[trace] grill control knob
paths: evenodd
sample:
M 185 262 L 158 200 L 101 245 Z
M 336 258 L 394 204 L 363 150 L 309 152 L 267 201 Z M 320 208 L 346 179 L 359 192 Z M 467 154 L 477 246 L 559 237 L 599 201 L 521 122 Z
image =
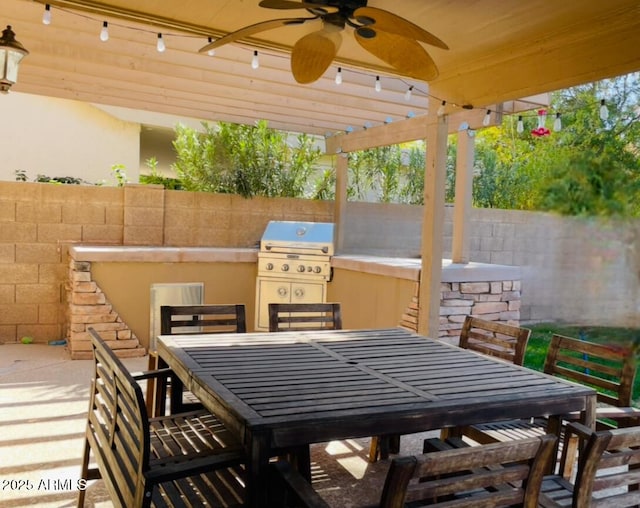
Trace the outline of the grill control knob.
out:
M 287 264 L 283 264 L 281 268 L 281 270 L 285 272 L 289 270 L 289 265 Z
M 305 271 L 305 267 L 303 265 L 299 265 L 297 268 L 298 273 L 299 272 L 303 272 Z
M 316 273 L 320 273 L 322 270 L 320 266 L 315 266 L 313 270 Z
M 273 270 L 274 266 L 273 263 L 267 263 L 266 266 L 266 270 Z
M 312 272 L 313 270 L 312 266 L 307 266 L 306 271 L 308 272 Z

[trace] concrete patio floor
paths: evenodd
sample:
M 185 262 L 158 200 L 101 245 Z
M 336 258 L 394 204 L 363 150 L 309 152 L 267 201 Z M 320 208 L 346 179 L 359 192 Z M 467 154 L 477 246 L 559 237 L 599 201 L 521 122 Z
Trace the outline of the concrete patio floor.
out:
M 0 350 L 0 507 L 36 506 L 46 508 L 75 507 L 77 500 L 76 484 L 80 478 L 80 466 L 93 361 L 89 360 L 71 360 L 65 347 L 33 344 L 3 344 Z M 312 472 L 315 489 L 335 508 L 352 508 L 378 502 L 389 461 L 368 464 L 369 438 L 317 444 L 312 447 Z M 105 508 L 113 506 L 100 480 L 88 484 L 86 506 Z M 420 453 L 422 440 L 428 433 L 403 437 L 401 454 Z M 131 371 L 145 370 L 147 363 L 147 357 L 123 360 Z

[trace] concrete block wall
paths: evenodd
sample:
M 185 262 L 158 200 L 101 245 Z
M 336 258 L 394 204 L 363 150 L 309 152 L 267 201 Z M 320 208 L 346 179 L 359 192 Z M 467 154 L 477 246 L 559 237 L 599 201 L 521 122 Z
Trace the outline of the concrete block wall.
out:
M 520 317 L 521 322 L 560 322 L 640 328 L 640 220 L 609 220 L 597 218 L 564 217 L 549 213 L 474 208 L 471 212 L 471 223 L 469 240 L 471 261 L 522 267 L 522 295 Z M 347 209 L 348 218 L 344 236 L 348 253 L 357 250 L 356 228 L 371 232 L 365 241 L 378 255 L 415 257 L 421 234 L 422 207 L 385 205 L 385 217 L 382 221 L 375 203 L 350 203 Z M 443 258 L 450 258 L 453 233 L 453 207 L 446 206 L 443 234 Z M 395 227 L 402 220 L 402 228 Z
M 64 338 L 68 246 L 75 243 L 121 245 L 255 247 L 269 219 L 333 222 L 333 203 L 291 199 L 242 198 L 237 196 L 164 190 L 153 186 L 98 187 L 0 181 L 0 342 L 12 342 L 28 335 L 40 343 Z M 498 210 L 473 209 L 470 239 L 472 261 L 522 266 L 521 322 L 559 321 L 640 327 L 640 221 L 612 221 L 561 217 L 551 214 Z M 345 252 L 415 257 L 419 254 L 422 207 L 366 203 L 348 203 L 345 230 Z M 445 210 L 444 256 L 450 256 L 452 232 L 452 207 Z
M 268 221 L 272 219 L 333 222 L 333 204 L 328 202 L 288 199 L 244 198 L 236 196 L 163 190 L 160 186 L 128 185 L 121 187 L 79 186 L 24 182 L 0 182 L 0 343 L 18 341 L 23 337 L 31 337 L 38 343 L 65 339 L 68 266 L 68 245 L 76 244 L 167 246 L 254 247 L 260 238 Z
M 32 337 L 38 342 L 64 339 L 65 292 L 67 245 L 71 243 L 90 242 L 122 242 L 123 222 L 120 189 L 16 182 L 0 182 L 0 342 L 10 342 L 19 340 L 23 337 Z

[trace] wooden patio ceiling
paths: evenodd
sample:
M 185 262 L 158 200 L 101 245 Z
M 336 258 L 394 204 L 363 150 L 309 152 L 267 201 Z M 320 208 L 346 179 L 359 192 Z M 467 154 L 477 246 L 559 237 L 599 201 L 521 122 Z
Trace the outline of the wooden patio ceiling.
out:
M 636 0 L 570 0 L 566 1 L 442 0 L 370 0 L 369 6 L 386 9 L 415 22 L 448 43 L 450 50 L 428 48 L 441 74 L 429 84 L 394 75 L 390 68 L 361 49 L 346 28 L 337 60 L 319 81 L 309 85 L 298 85 L 290 74 L 288 52 L 295 41 L 307 32 L 319 29 L 318 21 L 258 33 L 247 45 L 233 44 L 218 49 L 214 57 L 197 53 L 211 35 L 215 38 L 252 23 L 291 16 L 306 16 L 307 11 L 279 11 L 258 7 L 258 0 L 52 0 L 52 23 L 47 26 L 41 23 L 45 0 L 1 0 L 0 23 L 12 25 L 17 37 L 31 53 L 21 64 L 19 80 L 12 90 L 23 92 L 210 120 L 250 123 L 266 118 L 271 126 L 287 130 L 321 134 L 404 119 L 410 111 L 417 115 L 433 112 L 444 99 L 451 114 L 462 105 L 473 105 L 478 111 L 508 101 L 582 83 L 640 70 L 640 2 Z M 109 21 L 110 41 L 101 43 L 98 36 L 103 21 Z M 156 51 L 156 35 L 162 31 L 168 49 L 163 54 Z M 255 47 L 260 50 L 260 69 L 251 69 L 250 61 Z M 334 78 L 338 64 L 344 69 L 343 85 L 335 85 Z M 375 75 L 381 75 L 383 91 L 374 92 Z M 405 101 L 404 94 L 409 86 L 415 86 L 411 102 Z M 509 108 L 526 108 L 532 105 L 510 103 Z

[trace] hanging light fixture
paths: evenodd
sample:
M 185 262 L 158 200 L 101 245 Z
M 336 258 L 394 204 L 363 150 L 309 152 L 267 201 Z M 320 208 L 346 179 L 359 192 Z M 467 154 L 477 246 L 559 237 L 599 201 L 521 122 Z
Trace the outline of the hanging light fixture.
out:
M 207 51 L 207 55 L 212 57 L 215 56 L 215 49 L 211 49 Z M 208 37 L 208 42 L 211 43 L 213 42 L 213 38 L 212 37 Z
M 157 36 L 157 40 L 156 47 L 157 51 L 161 53 L 165 52 L 166 48 L 166 45 L 164 41 L 162 33 L 158 33 Z
M 609 113 L 605 99 L 601 99 L 600 103 L 599 114 L 601 120 L 603 121 L 607 121 L 609 116 Z
M 101 29 L 99 37 L 102 42 L 107 42 L 109 39 L 108 21 L 103 21 L 102 29 Z
M 491 112 L 490 110 L 486 110 L 486 112 L 483 118 L 482 123 L 483 126 L 489 126 L 489 125 L 491 121 Z
M 12 26 L 8 25 L 6 29 L 2 31 L 2 35 L 0 38 L 0 92 L 7 94 L 12 85 L 17 81 L 18 70 L 18 66 L 23 57 L 29 53 L 20 42 L 15 39 L 15 34 L 12 30 Z
M 46 25 L 50 25 L 52 20 L 51 8 L 50 4 L 46 4 L 42 19 L 42 23 Z
M 405 101 L 410 101 L 412 97 L 412 91 L 414 87 L 411 84 L 407 90 L 404 97 L 405 99 Z

